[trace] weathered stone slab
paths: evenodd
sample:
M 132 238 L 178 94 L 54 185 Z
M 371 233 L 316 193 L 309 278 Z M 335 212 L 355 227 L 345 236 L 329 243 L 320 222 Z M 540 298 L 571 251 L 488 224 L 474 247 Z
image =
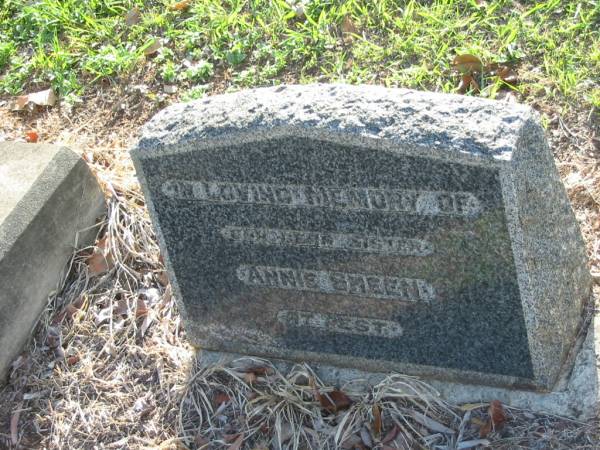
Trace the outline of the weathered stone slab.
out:
M 50 145 L 1 142 L 0 147 L 0 287 L 0 384 L 4 380 L 11 363 L 23 346 L 44 307 L 49 293 L 56 288 L 76 244 L 85 245 L 95 236 L 96 229 L 82 233 L 77 232 L 93 226 L 105 208 L 104 197 L 94 177 L 85 163 L 78 155 L 68 148 Z
M 133 155 L 178 297 L 187 316 L 187 328 L 193 340 L 203 348 L 376 371 L 398 371 L 442 379 L 550 390 L 564 371 L 591 287 L 581 236 L 537 118 L 529 108 L 466 97 L 367 86 L 317 85 L 257 89 L 170 107 L 157 115 L 146 127 Z

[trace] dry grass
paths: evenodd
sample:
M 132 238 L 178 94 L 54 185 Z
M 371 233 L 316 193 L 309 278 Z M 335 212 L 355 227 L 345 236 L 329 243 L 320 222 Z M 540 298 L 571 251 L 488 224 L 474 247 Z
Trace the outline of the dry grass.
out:
M 9 384 L 0 390 L 0 447 L 63 449 L 95 448 L 170 449 L 217 448 L 368 448 L 369 442 L 376 448 L 468 448 L 463 442 L 479 439 L 480 428 L 488 421 L 488 404 L 463 407 L 441 403 L 432 388 L 412 377 L 394 376 L 369 389 L 356 384 L 341 387 L 352 402 L 333 414 L 317 400 L 334 388 L 322 384 L 308 366 L 298 366 L 289 374 L 281 374 L 266 361 L 245 359 L 228 366 L 201 367 L 188 343 L 166 277 L 147 212 L 127 151 L 140 125 L 153 113 L 143 104 L 131 113 L 127 107 L 136 103 L 134 95 L 118 97 L 126 106 L 115 111 L 113 98 L 123 93 L 98 92 L 85 107 L 72 114 L 57 109 L 19 117 L 0 108 L 0 137 L 20 139 L 29 128 L 41 129 L 43 141 L 67 143 L 81 150 L 102 183 L 108 198 L 108 214 L 99 236 L 106 239 L 98 241 L 108 261 L 108 271 L 89 270 L 90 247 L 74 254 L 67 278 L 49 298 L 45 312 L 27 348 L 14 365 Z M 593 273 L 600 277 L 600 173 L 592 137 L 596 130 L 598 111 L 571 121 L 551 120 L 549 134 L 561 172 L 588 245 Z M 506 408 L 507 424 L 485 437 L 493 448 L 600 448 L 598 421 L 583 423 Z

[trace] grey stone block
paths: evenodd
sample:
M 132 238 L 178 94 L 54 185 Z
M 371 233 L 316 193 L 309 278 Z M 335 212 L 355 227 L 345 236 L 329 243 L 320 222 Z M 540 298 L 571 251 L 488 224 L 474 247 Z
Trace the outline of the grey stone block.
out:
M 50 145 L 1 142 L 0 148 L 0 384 L 4 380 L 12 361 L 23 347 L 45 306 L 49 294 L 56 289 L 76 245 L 83 246 L 92 242 L 97 229 L 94 225 L 105 209 L 104 196 L 95 178 L 83 160 L 69 148 Z
M 172 106 L 154 116 L 132 153 L 176 293 L 186 317 L 187 330 L 195 343 L 208 349 L 379 372 L 397 371 L 447 381 L 548 391 L 572 369 L 569 360 L 591 287 L 583 241 L 536 114 L 530 108 L 474 98 L 369 86 L 311 85 L 250 90 Z

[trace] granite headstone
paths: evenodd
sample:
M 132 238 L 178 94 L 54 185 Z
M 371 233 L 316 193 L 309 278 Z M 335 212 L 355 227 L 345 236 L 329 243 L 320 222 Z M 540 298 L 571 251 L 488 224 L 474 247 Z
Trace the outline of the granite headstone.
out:
M 191 339 L 202 348 L 375 371 L 395 371 L 450 380 L 545 390 L 550 390 L 565 368 L 591 287 L 583 241 L 536 115 L 529 107 L 468 97 L 369 86 L 311 85 L 256 89 L 175 105 L 157 114 L 146 127 L 132 154 Z

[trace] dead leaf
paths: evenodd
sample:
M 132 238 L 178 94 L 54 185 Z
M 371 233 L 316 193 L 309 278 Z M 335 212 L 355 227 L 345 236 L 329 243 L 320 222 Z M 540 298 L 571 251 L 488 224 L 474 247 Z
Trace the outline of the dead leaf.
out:
M 250 372 L 257 376 L 264 376 L 268 375 L 272 373 L 272 369 L 270 367 L 266 366 L 251 366 L 244 369 L 245 373 L 250 373 Z
M 163 89 L 164 93 L 169 94 L 175 94 L 177 91 L 177 86 L 175 85 L 164 85 Z
M 93 253 L 88 258 L 86 262 L 91 275 L 99 275 L 113 268 L 114 266 L 114 262 L 110 252 L 110 247 L 108 237 L 106 234 L 102 239 L 99 240 Z
M 506 66 L 502 66 L 497 70 L 496 74 L 499 78 L 501 80 L 507 84 L 512 85 L 516 85 L 518 81 L 517 75 L 510 67 Z
M 68 357 L 66 361 L 69 366 L 71 366 L 75 364 L 80 361 L 80 357 L 76 355 L 74 355 L 69 357 Z
M 481 426 L 479 432 L 481 438 L 483 438 L 487 437 L 492 430 L 492 425 L 490 420 L 482 425 Z
M 210 444 L 210 440 L 203 436 L 199 434 L 197 434 L 194 439 L 194 443 L 196 446 L 197 447 L 201 449 Z
M 128 304 L 126 300 L 122 298 L 117 303 L 116 307 L 114 307 L 113 311 L 115 314 L 123 316 L 127 316 L 129 312 L 129 309 Z
M 39 137 L 38 133 L 35 131 L 28 131 L 30 132 L 26 132 L 25 137 L 26 142 L 31 143 L 35 143 L 38 141 Z
M 52 88 L 46 90 L 28 94 L 28 102 L 41 106 L 54 106 L 56 102 L 56 96 Z
M 243 443 L 244 439 L 244 435 L 242 434 L 240 434 L 238 438 L 233 442 L 229 448 L 229 450 L 239 450 L 241 447 Z
M 382 422 L 381 411 L 378 405 L 374 404 L 372 407 L 373 420 L 371 424 L 371 429 L 376 440 L 380 439 L 382 428 Z
M 89 268 L 89 270 L 92 275 L 98 275 L 108 271 L 110 268 L 110 264 L 106 257 L 101 253 L 94 253 L 87 259 L 87 263 Z
M 155 272 L 155 277 L 159 283 L 166 287 L 169 283 L 168 275 L 167 275 L 166 271 L 161 271 L 156 273 Z
M 431 418 L 420 413 L 416 411 L 410 411 L 410 414 L 413 418 L 417 422 L 432 431 L 447 434 L 455 434 L 455 431 L 447 427 Z
M 470 75 L 476 72 L 481 72 L 483 67 L 481 60 L 477 57 L 473 55 L 467 54 L 457 55 L 453 60 L 452 65 L 454 69 L 464 75 Z
M 125 19 L 125 24 L 128 26 L 132 26 L 140 22 L 141 20 L 141 13 L 139 9 L 140 8 L 134 7 L 126 14 Z
M 396 424 L 391 430 L 388 431 L 388 432 L 381 441 L 384 445 L 385 444 L 394 440 L 400 431 Z
M 17 97 L 13 105 L 12 109 L 15 111 L 23 110 L 27 105 L 28 103 L 28 95 L 23 95 Z
M 221 405 L 223 403 L 230 401 L 230 398 L 228 394 L 218 391 L 215 395 L 213 401 L 215 406 L 217 407 Z
M 18 443 L 18 424 L 21 412 L 21 409 L 23 405 L 23 402 L 20 402 L 16 407 L 11 417 L 10 424 L 10 428 L 11 442 L 15 447 Z
M 465 94 L 469 89 L 472 89 L 475 93 L 479 92 L 479 85 L 474 78 L 470 75 L 462 75 L 461 80 L 461 82 L 457 90 L 457 92 L 461 94 Z
M 52 88 L 46 90 L 40 91 L 17 97 L 15 102 L 13 105 L 13 110 L 19 111 L 25 109 L 28 105 L 49 106 L 55 106 L 57 98 Z
M 257 379 L 258 378 L 256 374 L 252 372 L 247 372 L 249 373 L 245 373 L 243 377 L 245 383 L 251 385 L 255 383 Z
M 507 419 L 502 403 L 498 400 L 493 400 L 490 404 L 488 411 L 489 418 L 487 422 L 480 426 L 480 437 L 485 438 L 490 432 L 495 430 L 501 428 Z
M 155 39 L 151 44 L 144 49 L 144 54 L 145 56 L 149 56 L 155 54 L 162 47 L 162 43 L 160 39 Z
M 343 18 L 341 25 L 341 29 L 342 33 L 347 35 L 350 34 L 357 34 L 358 30 L 349 14 L 347 15 Z
M 336 413 L 339 411 L 349 408 L 353 401 L 343 392 L 339 390 L 334 390 L 328 393 L 320 394 L 319 400 L 322 408 L 327 411 L 331 413 Z
M 170 9 L 174 10 L 181 11 L 187 10 L 190 6 L 191 4 L 191 0 L 182 0 L 180 1 L 175 3 L 170 6 Z
M 147 306 L 145 300 L 139 297 L 138 296 L 136 305 L 135 318 L 138 319 L 141 317 L 143 317 L 147 316 L 149 311 Z
M 506 414 L 503 407 L 501 402 L 499 400 L 495 400 L 491 402 L 490 407 L 488 411 L 491 421 L 495 429 L 496 428 L 500 427 L 505 423 L 507 419 Z

